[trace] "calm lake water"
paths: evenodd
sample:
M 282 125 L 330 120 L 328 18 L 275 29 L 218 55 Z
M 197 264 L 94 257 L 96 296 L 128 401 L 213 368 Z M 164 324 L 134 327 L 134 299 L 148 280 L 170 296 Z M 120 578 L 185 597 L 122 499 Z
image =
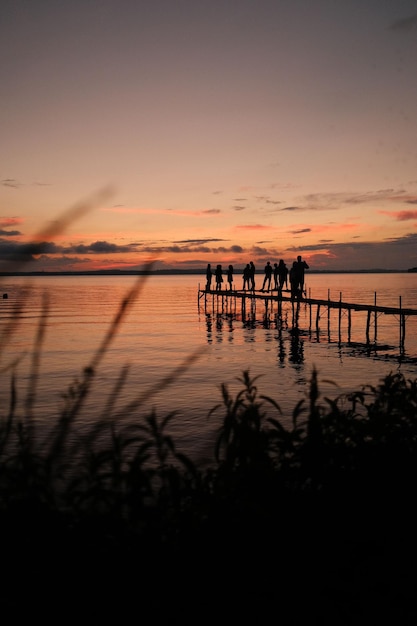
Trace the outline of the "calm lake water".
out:
M 151 394 L 128 419 L 137 419 L 154 408 L 160 418 L 172 411 L 178 412 L 170 430 L 181 449 L 199 458 L 211 454 L 213 437 L 222 413 L 208 418 L 209 409 L 221 402 L 220 383 L 226 383 L 233 395 L 243 387 L 237 380 L 245 369 L 258 378 L 259 391 L 275 399 L 283 411 L 282 421 L 288 421 L 297 402 L 306 398 L 313 368 L 317 369 L 322 399 L 359 388 L 364 384 L 377 384 L 387 373 L 401 371 L 409 378 L 417 378 L 417 317 L 407 317 L 404 350 L 400 351 L 400 330 L 398 316 L 380 315 L 377 319 L 377 337 L 373 319 L 370 328 L 370 342 L 366 342 L 367 312 L 353 312 L 349 337 L 347 315 L 342 315 L 339 331 L 338 311 L 322 308 L 317 332 L 316 325 L 316 308 L 301 304 L 298 322 L 298 332 L 294 332 L 291 303 L 283 304 L 282 317 L 277 316 L 277 303 L 272 307 L 259 300 L 242 312 L 240 301 L 223 303 L 211 296 L 199 298 L 198 290 L 205 285 L 204 276 L 141 276 L 142 289 L 126 314 L 96 371 L 93 392 L 85 407 L 82 418 L 86 423 L 104 414 L 115 415 L 131 402 Z M 138 279 L 130 276 L 45 276 L 32 278 L 10 277 L 0 279 L 0 292 L 9 296 L 0 300 L 1 366 L 0 391 L 3 408 L 9 403 L 11 371 L 16 374 L 19 412 L 23 412 L 33 361 L 35 340 L 41 323 L 44 327 L 34 414 L 39 423 L 53 423 L 64 403 L 63 396 L 92 361 L 118 312 L 122 301 Z M 417 274 L 394 273 L 390 274 L 306 274 L 306 290 L 309 297 L 385 306 L 417 309 Z M 200 356 L 170 384 L 165 381 L 197 351 Z M 116 397 L 115 390 L 125 366 L 128 370 Z M 235 276 L 235 286 L 241 288 L 240 273 Z M 48 303 L 48 313 L 44 315 L 45 297 Z

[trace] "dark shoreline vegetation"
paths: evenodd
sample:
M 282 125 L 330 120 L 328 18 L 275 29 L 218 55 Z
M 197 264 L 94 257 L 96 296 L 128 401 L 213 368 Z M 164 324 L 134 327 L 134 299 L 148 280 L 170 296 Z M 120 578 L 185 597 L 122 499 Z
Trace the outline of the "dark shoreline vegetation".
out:
M 169 433 L 170 424 L 178 418 L 174 413 L 162 416 L 142 411 L 144 394 L 127 406 L 118 407 L 127 371 L 117 372 L 114 389 L 110 390 L 105 414 L 87 431 L 79 429 L 85 399 L 94 393 L 94 378 L 130 306 L 139 295 L 146 278 L 139 278 L 126 296 L 96 354 L 63 395 L 64 407 L 47 433 L 40 427 L 35 412 L 38 376 L 47 306 L 36 330 L 29 389 L 22 399 L 16 364 L 2 368 L 2 376 L 10 379 L 9 392 L 2 395 L 0 409 L 0 528 L 3 541 L 0 614 L 30 617 L 89 617 L 106 620 L 148 615 L 200 621 L 210 614 L 290 624 L 412 624 L 417 618 L 415 605 L 417 544 L 415 500 L 417 469 L 417 380 L 406 380 L 401 373 L 388 374 L 376 387 L 367 386 L 332 399 L 320 396 L 319 372 L 312 371 L 308 397 L 293 408 L 291 427 L 284 427 L 278 399 L 262 395 L 262 381 L 248 370 L 241 372 L 241 390 L 234 397 L 223 384 L 218 404 L 207 415 L 219 429 L 211 463 L 200 466 L 181 453 Z M 195 353 L 168 380 L 156 381 L 147 398 L 168 384 L 175 394 L 175 381 L 200 355 Z M 8 333 L 18 332 L 19 310 L 8 328 L 1 328 L 0 354 L 6 357 Z

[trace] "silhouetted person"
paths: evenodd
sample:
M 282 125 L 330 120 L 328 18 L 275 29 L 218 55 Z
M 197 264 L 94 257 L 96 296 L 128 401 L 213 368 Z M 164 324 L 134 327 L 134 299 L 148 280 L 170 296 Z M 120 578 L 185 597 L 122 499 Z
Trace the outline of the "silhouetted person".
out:
M 227 279 L 229 286 L 229 290 L 232 290 L 233 286 L 233 265 L 230 264 L 228 267 L 227 274 Z
M 255 275 L 256 269 L 254 264 L 252 260 L 249 265 L 250 265 L 250 272 L 251 288 L 254 292 L 255 288 Z
M 206 274 L 206 290 L 211 290 L 211 285 L 213 273 L 211 268 L 211 264 L 210 263 L 207 265 Z
M 274 290 L 277 290 L 278 288 L 278 264 L 276 263 L 274 263 L 273 275 L 274 279 Z
M 289 271 L 289 276 L 290 286 L 291 296 L 292 298 L 296 298 L 298 294 L 298 281 L 296 265 L 297 263 L 298 262 L 294 261 L 292 266 Z
M 280 259 L 278 266 L 278 289 L 282 291 L 284 284 L 287 289 L 288 287 L 288 269 L 283 259 Z
M 295 269 L 297 285 L 297 289 L 299 290 L 301 298 L 304 291 L 304 279 L 305 275 L 304 273 L 306 269 L 309 269 L 309 265 L 305 262 L 299 254 L 295 262 Z
M 247 264 L 243 270 L 243 290 L 250 289 L 251 281 L 251 268 L 250 264 Z
M 271 281 L 272 277 L 273 269 L 269 261 L 268 261 L 264 269 L 265 274 L 261 291 L 265 291 L 265 287 L 267 284 L 267 291 L 269 292 L 271 285 Z
M 218 264 L 215 271 L 216 287 L 216 291 L 220 290 L 222 289 L 223 275 L 222 268 L 221 264 Z

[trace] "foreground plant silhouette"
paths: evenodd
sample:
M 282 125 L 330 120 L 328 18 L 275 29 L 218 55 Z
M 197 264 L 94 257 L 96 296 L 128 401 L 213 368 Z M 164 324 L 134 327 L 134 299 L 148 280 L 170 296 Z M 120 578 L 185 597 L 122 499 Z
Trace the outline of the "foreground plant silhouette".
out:
M 2 536 L 10 539 L 15 548 L 6 563 L 10 569 L 18 553 L 28 569 L 57 571 L 57 556 L 74 565 L 87 551 L 95 563 L 89 569 L 96 584 L 105 585 L 101 569 L 123 568 L 112 584 L 112 593 L 129 584 L 125 569 L 136 563 L 135 577 L 144 599 L 176 591 L 177 564 L 190 573 L 183 578 L 194 595 L 205 590 L 207 572 L 215 567 L 220 596 L 243 585 L 249 574 L 251 593 L 264 600 L 280 588 L 281 608 L 294 604 L 299 592 L 309 599 L 310 613 L 320 597 L 327 607 L 324 613 L 337 611 L 334 593 L 345 596 L 346 575 L 350 580 L 349 593 L 355 590 L 357 607 L 363 607 L 372 581 L 353 583 L 356 569 L 375 560 L 379 568 L 369 570 L 377 588 L 381 583 L 380 553 L 387 566 L 401 527 L 409 555 L 415 552 L 414 536 L 404 534 L 415 520 L 414 503 L 417 471 L 417 381 L 406 380 L 401 374 L 389 374 L 377 387 L 368 387 L 321 402 L 316 371 L 312 371 L 309 400 L 295 406 L 290 427 L 284 425 L 278 402 L 258 393 L 257 378 L 244 371 L 241 379 L 242 389 L 234 398 L 223 384 L 222 402 L 210 411 L 209 418 L 218 421 L 218 436 L 211 466 L 199 467 L 178 450 L 168 430 L 175 413 L 158 420 L 156 413 L 124 415 L 123 423 L 105 416 L 79 438 L 73 419 L 90 389 L 91 370 L 86 370 L 80 383 L 71 386 L 55 429 L 45 441 L 37 437 L 33 424 L 15 414 L 17 390 L 12 378 L 8 412 L 3 410 L 0 428 L 0 511 Z M 403 603 L 403 610 L 409 610 L 411 601 L 397 584 L 383 593 Z M 305 567 L 315 570 L 306 580 Z M 271 573 L 271 559 L 280 572 Z M 294 613 L 304 615 L 304 608 L 293 608 Z M 44 580 L 53 585 L 52 579 L 43 572 Z

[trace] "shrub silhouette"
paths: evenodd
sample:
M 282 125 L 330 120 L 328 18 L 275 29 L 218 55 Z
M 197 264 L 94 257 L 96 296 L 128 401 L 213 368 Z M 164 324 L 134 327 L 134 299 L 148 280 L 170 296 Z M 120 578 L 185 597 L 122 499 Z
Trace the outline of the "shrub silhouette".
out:
M 183 576 L 188 592 L 199 598 L 208 583 L 206 574 L 214 568 L 221 600 L 247 583 L 248 570 L 256 574 L 249 584 L 251 597 L 262 603 L 279 593 L 283 613 L 306 619 L 305 609 L 296 608 L 298 592 L 308 598 L 310 617 L 338 610 L 335 595 L 344 602 L 346 615 L 354 619 L 355 612 L 363 613 L 370 592 L 363 581 L 349 583 L 356 597 L 355 610 L 347 607 L 345 576 L 354 578 L 356 569 L 365 563 L 376 585 L 381 585 L 380 558 L 384 560 L 386 577 L 396 564 L 393 556 L 400 531 L 409 555 L 415 553 L 415 542 L 411 528 L 415 521 L 414 506 L 417 448 L 416 406 L 417 384 L 398 373 L 388 375 L 380 384 L 320 402 L 316 371 L 311 375 L 309 407 L 302 402 L 294 409 L 291 427 L 284 427 L 278 402 L 259 394 L 255 381 L 246 370 L 240 379 L 243 389 L 233 398 L 224 384 L 222 388 L 223 401 L 210 411 L 210 419 L 220 419 L 212 465 L 200 467 L 180 452 L 167 431 L 175 413 L 159 420 L 154 412 L 122 421 L 103 419 L 78 438 L 74 419 L 88 390 L 92 371 L 86 370 L 80 383 L 71 386 L 55 430 L 39 445 L 34 425 L 15 415 L 16 381 L 12 378 L 8 412 L 2 414 L 0 429 L 0 511 L 3 536 L 19 547 L 4 561 L 12 572 L 18 554 L 25 568 L 43 571 L 42 562 L 51 573 L 43 578 L 55 589 L 50 574 L 58 570 L 54 549 L 67 564 L 88 551 L 95 563 L 89 570 L 98 588 L 107 588 L 99 568 L 129 568 L 139 559 L 141 574 L 135 573 L 143 597 L 155 599 L 175 591 L 175 598 L 182 597 L 172 567 L 178 561 L 190 576 Z M 402 598 L 402 611 L 409 611 L 411 602 L 398 587 L 384 591 L 387 597 Z M 112 582 L 111 593 L 121 594 L 128 582 L 125 572 Z M 276 411 L 278 417 L 268 417 L 267 407 Z M 314 575 L 306 578 L 305 571 L 313 565 Z M 63 587 L 70 584 L 64 575 Z M 279 570 L 271 573 L 271 563 Z M 327 609 L 317 607 L 325 601 Z M 156 588 L 149 582 L 159 580 Z

